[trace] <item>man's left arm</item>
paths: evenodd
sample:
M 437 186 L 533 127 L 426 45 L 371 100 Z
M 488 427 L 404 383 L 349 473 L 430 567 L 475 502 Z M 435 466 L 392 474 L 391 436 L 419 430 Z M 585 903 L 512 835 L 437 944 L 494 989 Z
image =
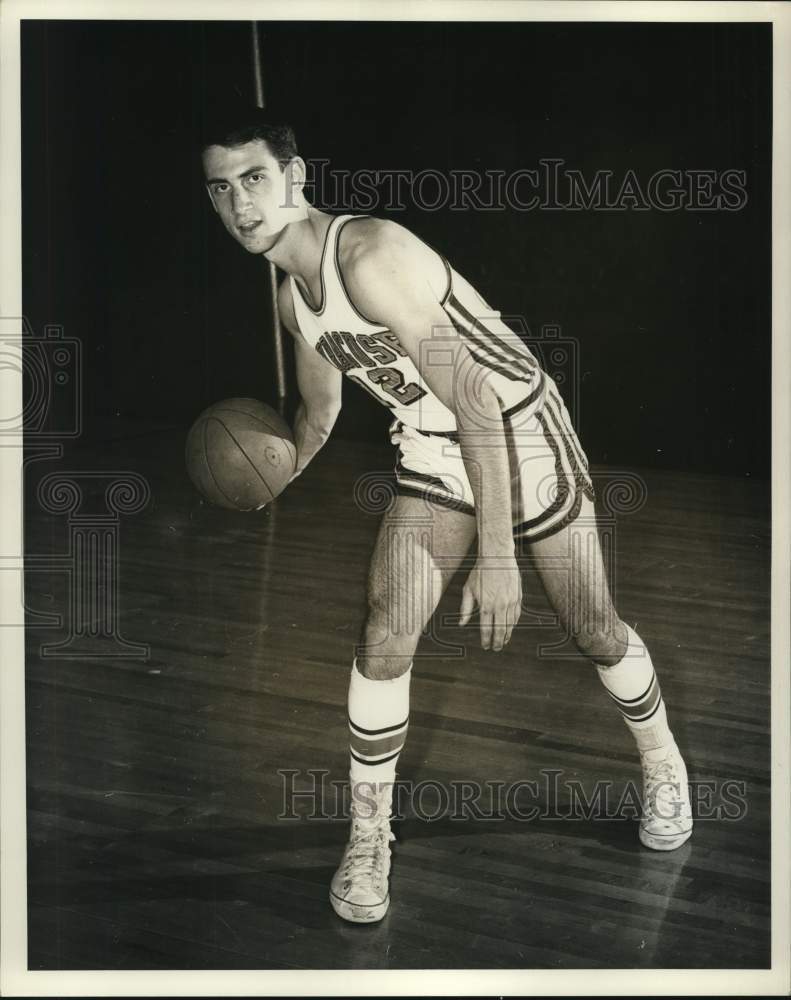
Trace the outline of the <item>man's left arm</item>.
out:
M 344 270 L 347 288 L 355 304 L 366 317 L 389 328 L 414 362 L 428 386 L 456 416 L 462 456 L 475 499 L 479 555 L 464 587 L 460 624 L 466 624 L 477 603 L 480 613 L 481 646 L 499 651 L 508 642 L 521 611 L 521 578 L 516 561 L 512 530 L 510 467 L 500 402 L 489 381 L 488 371 L 473 358 L 439 303 L 416 256 L 400 238 L 388 243 L 380 240 L 356 254 Z

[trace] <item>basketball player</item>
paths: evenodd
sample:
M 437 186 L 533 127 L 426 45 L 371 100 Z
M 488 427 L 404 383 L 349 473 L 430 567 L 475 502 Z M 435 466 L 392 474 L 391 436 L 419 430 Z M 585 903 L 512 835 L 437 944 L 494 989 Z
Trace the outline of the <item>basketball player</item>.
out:
M 277 298 L 280 315 L 294 342 L 300 402 L 295 418 L 298 476 L 328 438 L 341 406 L 341 376 L 346 375 L 392 411 L 391 440 L 397 447 L 397 496 L 383 520 L 370 566 L 367 615 L 351 673 L 348 697 L 352 802 L 350 839 L 330 889 L 331 904 L 342 918 L 360 923 L 381 920 L 389 905 L 392 788 L 407 733 L 411 668 L 418 641 L 446 586 L 476 538 L 478 555 L 464 587 L 459 624 L 466 625 L 477 607 L 481 646 L 497 652 L 509 642 L 520 615 L 522 592 L 514 542 L 527 543 L 535 555 L 540 579 L 560 624 L 595 670 L 635 738 L 643 769 L 644 801 L 638 837 L 647 848 L 672 851 L 691 837 L 692 821 L 685 765 L 674 740 L 649 652 L 636 632 L 620 620 L 611 602 L 595 526 L 594 493 L 585 457 L 559 393 L 531 353 L 442 255 L 395 222 L 319 212 L 305 197 L 306 168 L 289 127 L 268 124 L 260 111 L 242 120 L 228 120 L 202 139 L 202 156 L 208 195 L 226 230 L 250 253 L 263 255 L 286 273 Z M 428 536 L 424 528 L 427 509 L 434 520 Z

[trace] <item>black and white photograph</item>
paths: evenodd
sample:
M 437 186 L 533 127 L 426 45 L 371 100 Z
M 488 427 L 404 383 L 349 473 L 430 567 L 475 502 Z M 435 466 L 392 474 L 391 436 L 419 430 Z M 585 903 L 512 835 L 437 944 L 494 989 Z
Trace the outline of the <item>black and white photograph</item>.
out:
M 788 215 L 788 123 L 778 125 L 778 91 L 788 99 L 788 9 L 779 4 L 356 3 L 40 5 L 9 0 L 3 23 L 3 263 L 0 325 L 3 487 L 3 963 L 3 995 L 441 995 L 788 993 Z

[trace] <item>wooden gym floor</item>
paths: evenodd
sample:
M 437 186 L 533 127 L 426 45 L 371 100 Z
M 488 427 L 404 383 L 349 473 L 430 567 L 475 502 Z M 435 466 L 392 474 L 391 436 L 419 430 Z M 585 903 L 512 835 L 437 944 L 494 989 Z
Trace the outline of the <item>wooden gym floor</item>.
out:
M 702 812 L 724 811 L 731 817 L 698 819 L 692 841 L 676 852 L 660 855 L 641 848 L 627 804 L 618 814 L 618 800 L 640 774 L 631 739 L 589 666 L 537 649 L 560 639 L 532 574 L 524 576 L 528 623 L 501 654 L 483 653 L 471 628 L 465 656 L 461 629 L 445 624 L 423 643 L 413 679 L 411 724 L 398 775 L 406 782 L 479 783 L 483 811 L 491 806 L 492 783 L 538 782 L 504 804 L 500 819 L 453 818 L 430 784 L 419 802 L 407 799 L 395 834 L 391 911 L 378 926 L 349 925 L 335 916 L 327 900 L 328 884 L 347 838 L 343 819 L 309 819 L 315 799 L 295 799 L 296 818 L 282 819 L 286 769 L 304 791 L 313 768 L 342 783 L 347 769 L 345 699 L 352 652 L 363 613 L 366 569 L 379 518 L 352 503 L 353 484 L 363 472 L 392 467 L 392 449 L 333 440 L 274 507 L 258 515 L 220 511 L 201 503 L 182 470 L 183 428 L 111 429 L 104 440 L 74 447 L 63 461 L 34 461 L 27 467 L 26 553 L 63 555 L 69 542 L 66 516 L 41 511 L 35 485 L 49 472 L 65 469 L 138 471 L 152 487 L 146 510 L 121 519 L 118 550 L 119 628 L 125 639 L 150 645 L 148 660 L 40 655 L 41 645 L 65 639 L 66 628 L 29 627 L 27 656 L 29 963 L 30 969 L 542 968 L 765 967 L 769 964 L 770 903 L 769 770 L 769 496 L 766 482 L 644 471 L 649 501 L 616 521 L 616 599 L 621 615 L 638 629 L 649 645 Z M 40 566 L 26 576 L 30 612 L 65 612 L 68 574 Z M 599 782 L 609 782 L 610 812 L 595 818 L 569 818 L 574 781 L 590 796 Z M 461 573 L 440 606 L 439 619 L 459 609 Z M 110 639 L 95 638 L 86 650 L 112 650 Z M 544 818 L 525 818 L 530 804 L 540 805 Z

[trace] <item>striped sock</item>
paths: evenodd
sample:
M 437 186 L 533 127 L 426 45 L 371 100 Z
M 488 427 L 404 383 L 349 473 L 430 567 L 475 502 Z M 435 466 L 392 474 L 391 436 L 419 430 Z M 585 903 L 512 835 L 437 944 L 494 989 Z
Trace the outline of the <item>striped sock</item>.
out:
M 633 734 L 639 750 L 643 752 L 654 750 L 670 745 L 674 740 L 668 725 L 666 710 L 654 668 L 648 651 L 640 638 L 631 627 L 627 626 L 628 646 L 625 654 L 616 665 L 609 667 L 597 666 L 599 677 L 620 711 L 627 726 Z
M 409 713 L 409 692 L 412 666 L 399 677 L 388 680 L 373 680 L 365 677 L 358 671 L 355 659 L 352 669 L 348 695 L 348 708 L 350 739 L 350 778 L 354 800 L 356 787 L 380 790 L 395 783 L 397 761 L 406 739 Z

